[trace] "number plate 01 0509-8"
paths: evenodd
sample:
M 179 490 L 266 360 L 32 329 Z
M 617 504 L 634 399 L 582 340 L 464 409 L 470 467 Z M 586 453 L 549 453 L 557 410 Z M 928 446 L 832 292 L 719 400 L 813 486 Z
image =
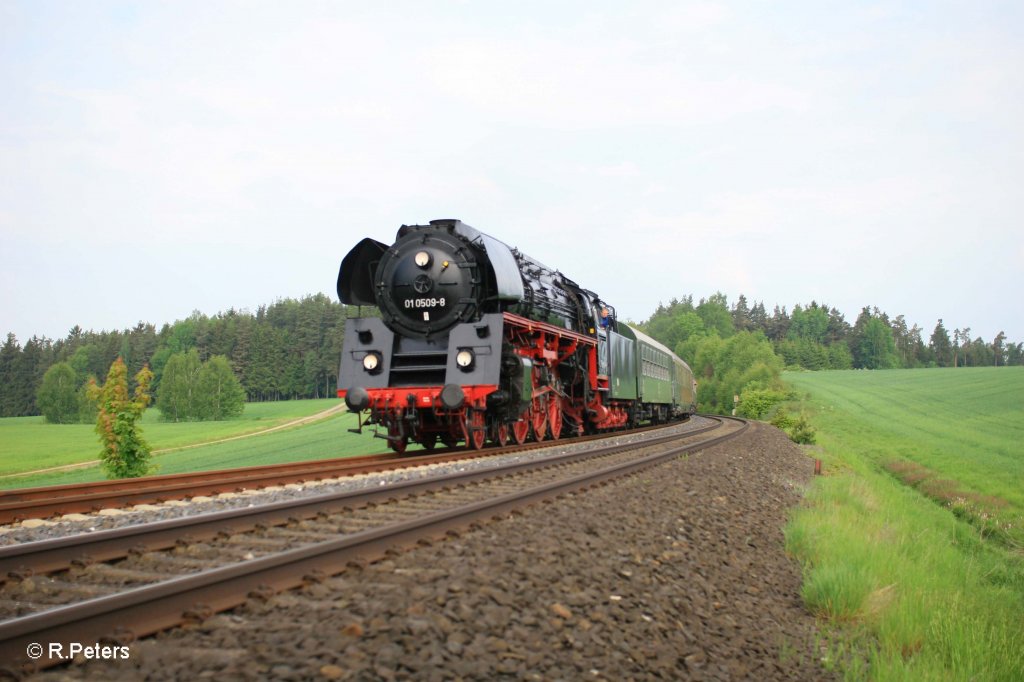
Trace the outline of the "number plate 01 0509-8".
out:
M 446 299 L 443 297 L 438 298 L 412 298 L 404 300 L 404 309 L 415 309 L 445 307 L 446 303 Z

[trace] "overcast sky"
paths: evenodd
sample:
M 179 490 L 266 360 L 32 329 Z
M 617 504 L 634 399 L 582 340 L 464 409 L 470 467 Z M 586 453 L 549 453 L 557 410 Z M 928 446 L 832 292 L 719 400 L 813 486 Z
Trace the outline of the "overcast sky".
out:
M 318 292 L 332 295 L 341 258 L 365 235 L 390 243 L 400 224 L 455 217 L 520 249 L 601 295 L 637 322 L 674 297 L 723 293 L 787 307 L 816 300 L 839 308 L 851 324 L 865 304 L 922 325 L 926 342 L 938 318 L 990 340 L 999 331 L 1024 342 L 1024 4 L 1017 2 L 522 2 L 57 2 L 0 0 L 0 332 L 63 338 L 74 324 L 97 330 L 172 322 L 197 310 L 210 315 Z

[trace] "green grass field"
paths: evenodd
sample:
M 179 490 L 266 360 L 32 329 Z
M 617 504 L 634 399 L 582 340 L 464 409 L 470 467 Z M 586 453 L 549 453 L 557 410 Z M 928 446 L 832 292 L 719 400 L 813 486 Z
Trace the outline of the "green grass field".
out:
M 360 436 L 348 432 L 355 424 L 355 416 L 343 412 L 313 423 L 233 441 L 172 450 L 156 455 L 153 460 L 159 465 L 158 474 L 334 457 L 383 451 L 387 449 L 384 441 L 371 438 L 367 432 Z M 49 425 L 40 417 L 0 419 L 0 475 L 30 471 L 99 459 L 99 439 L 91 425 Z M 321 412 L 339 404 L 336 399 L 249 403 L 242 417 L 231 421 L 172 423 L 161 422 L 154 410 L 148 410 L 142 421 L 143 436 L 156 451 L 179 448 L 261 431 Z M 97 465 L 69 471 L 0 478 L 0 488 L 24 487 L 100 480 L 104 477 Z
M 1005 499 L 1018 511 L 1024 511 L 1024 367 L 876 372 L 852 371 L 788 374 L 785 379 L 797 389 L 810 391 L 830 430 L 850 434 L 870 435 L 863 444 L 863 452 L 875 461 L 911 460 L 945 477 L 961 481 L 968 489 Z
M 841 660 L 848 679 L 1024 680 L 1024 464 L 1024 367 L 802 373 L 785 375 L 785 380 L 804 396 L 801 405 L 818 431 L 818 447 L 812 452 L 824 461 L 826 476 L 816 480 L 787 528 L 787 546 L 805 565 L 804 598 L 810 609 L 839 626 L 830 657 Z

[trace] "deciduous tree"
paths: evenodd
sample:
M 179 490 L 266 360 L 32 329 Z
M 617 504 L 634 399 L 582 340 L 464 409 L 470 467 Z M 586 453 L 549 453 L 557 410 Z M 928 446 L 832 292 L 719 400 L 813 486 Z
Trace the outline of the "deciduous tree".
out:
M 828 313 L 813 301 L 807 308 L 803 308 L 799 305 L 794 306 L 791 316 L 790 325 L 786 337 L 792 340 L 805 339 L 821 344 L 825 341 L 829 323 Z
M 201 365 L 198 353 L 194 347 L 185 352 L 174 354 L 168 359 L 161 380 L 156 405 L 164 420 L 177 422 L 192 419 L 196 416 L 197 382 Z
M 1006 351 L 1006 362 L 1007 366 L 1018 366 L 1024 364 L 1024 342 L 1017 343 L 1008 343 Z
M 198 374 L 196 396 L 196 416 L 203 420 L 225 420 L 241 415 L 245 405 L 245 392 L 232 370 L 226 357 L 217 354 L 204 363 Z
M 867 369 L 890 369 L 900 366 L 896 351 L 891 327 L 882 318 L 872 316 L 865 325 L 859 340 L 858 352 L 854 356 L 858 360 L 860 367 Z
M 727 298 L 723 293 L 717 292 L 706 300 L 702 299 L 696 308 L 696 312 L 703 322 L 706 329 L 716 331 L 721 338 L 729 338 L 734 332 L 732 317 L 727 304 Z
M 101 388 L 95 381 L 91 381 L 88 390 L 90 398 L 97 404 L 98 412 L 96 430 L 100 437 L 103 448 L 101 454 L 102 466 L 109 478 L 139 477 L 149 472 L 152 467 L 150 462 L 151 452 L 149 445 L 144 441 L 137 423 L 150 401 L 149 388 L 153 375 L 145 365 L 135 377 L 136 388 L 133 396 L 129 397 L 127 369 L 120 356 L 110 367 L 105 384 Z
M 48 422 L 56 424 L 78 423 L 80 410 L 78 398 L 79 386 L 75 370 L 66 361 L 52 365 L 45 373 L 37 394 L 37 403 L 43 415 Z

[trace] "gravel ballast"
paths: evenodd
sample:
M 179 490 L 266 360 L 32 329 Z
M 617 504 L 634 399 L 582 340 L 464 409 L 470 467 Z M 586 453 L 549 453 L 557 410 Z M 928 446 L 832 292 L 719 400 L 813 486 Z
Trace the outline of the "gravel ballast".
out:
M 460 472 L 484 470 L 506 464 L 542 459 L 551 455 L 594 448 L 594 444 L 571 439 L 550 442 L 549 447 L 503 455 L 488 455 L 476 459 L 412 466 L 392 471 L 356 475 L 219 494 L 214 496 L 201 496 L 152 504 L 140 504 L 124 509 L 113 508 L 87 514 L 70 514 L 50 520 L 32 519 L 8 525 L 0 525 L 0 546 L 26 543 L 204 514 L 300 499 L 307 499 L 321 495 L 361 491 Z M 665 427 L 654 433 L 633 432 L 609 436 L 601 441 L 602 446 L 642 442 L 653 436 L 675 434 L 683 436 L 714 423 L 705 417 L 695 416 L 684 422 Z
M 40 678 L 139 679 L 566 679 L 825 679 L 829 676 L 819 665 L 814 640 L 814 619 L 800 604 L 800 568 L 784 553 L 782 529 L 788 509 L 798 503 L 814 463 L 774 427 L 755 424 L 741 437 L 605 486 L 533 507 L 477 529 L 364 566 L 356 566 L 337 577 L 245 606 L 131 645 L 129 660 L 91 662 L 48 671 Z

